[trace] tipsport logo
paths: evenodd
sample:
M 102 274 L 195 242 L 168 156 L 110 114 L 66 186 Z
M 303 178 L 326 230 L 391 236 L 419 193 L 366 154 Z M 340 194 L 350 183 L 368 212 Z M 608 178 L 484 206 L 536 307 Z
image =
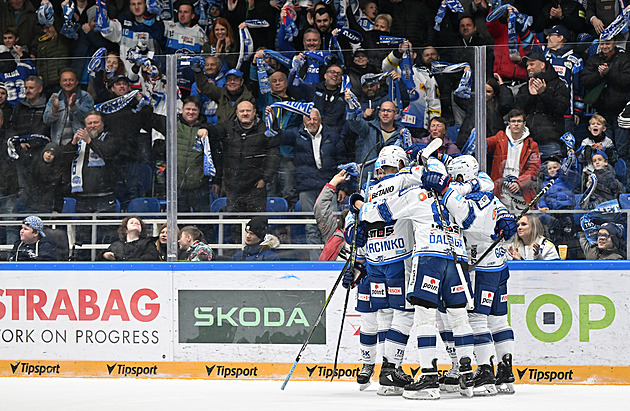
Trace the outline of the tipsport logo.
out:
M 142 376 L 157 375 L 157 365 L 144 367 L 140 366 L 129 366 L 122 364 L 116 363 L 112 365 L 106 364 L 108 371 L 108 375 L 127 376 L 132 376 L 137 377 Z
M 22 362 L 19 361 L 15 364 L 10 364 L 12 372 L 14 375 L 19 373 L 25 375 L 43 375 L 60 374 L 60 365 L 58 364 L 53 366 L 37 365 L 31 364 L 27 362 Z
M 573 380 L 573 370 L 563 371 L 545 371 L 539 370 L 535 368 L 526 368 L 522 370 L 517 369 L 519 380 L 523 380 L 527 373 L 530 372 L 527 378 L 531 381 L 550 383 L 555 380 L 562 381 Z
M 219 377 L 228 378 L 228 377 L 237 379 L 240 377 L 258 377 L 258 367 L 243 368 L 239 367 L 227 367 L 214 364 L 215 365 L 210 366 L 206 366 L 207 376 L 212 376 L 214 371 L 216 370 L 215 376 Z
M 315 365 L 311 367 L 305 366 L 308 373 L 309 378 L 323 377 L 324 378 L 329 379 L 333 376 L 333 372 L 335 373 L 335 377 L 339 378 L 342 377 L 347 377 L 356 378 L 360 371 L 360 367 L 350 368 L 337 368 L 335 372 L 332 368 L 324 366 Z

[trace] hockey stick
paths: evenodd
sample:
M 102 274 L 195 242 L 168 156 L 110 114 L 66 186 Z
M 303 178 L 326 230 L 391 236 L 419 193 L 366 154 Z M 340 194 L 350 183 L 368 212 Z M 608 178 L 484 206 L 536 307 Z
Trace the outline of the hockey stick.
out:
M 356 278 L 349 287 L 348 285 L 346 293 L 341 323 L 335 355 L 332 377 L 331 376 L 331 383 L 336 375 L 336 373 L 338 362 L 338 357 L 345 319 L 350 292 L 356 280 Z M 353 232 L 352 249 L 350 259 L 352 262 L 349 269 L 353 269 L 356 259 L 357 250 L 356 243 L 356 238 L 358 230 L 358 213 L 354 213 L 355 224 L 355 228 Z M 378 157 L 367 162 L 367 159 L 373 150 L 382 144 L 379 142 L 371 148 L 366 155 L 359 171 L 358 184 L 360 190 L 362 180 L 362 176 L 366 165 L 372 164 Z M 371 178 L 371 172 L 369 172 L 366 184 L 366 198 L 369 191 L 369 185 Z
M 439 216 L 442 226 L 445 231 L 451 254 L 454 260 L 461 283 L 464 287 L 464 291 L 467 303 L 467 310 L 473 310 L 474 306 L 474 301 L 471 296 L 467 281 L 466 281 L 463 270 L 457 256 L 451 232 L 446 228 L 450 228 L 447 224 L 442 206 L 439 199 L 438 194 L 436 190 L 431 190 L 435 197 L 435 201 Z M 427 150 L 433 146 L 437 146 L 439 148 L 442 144 L 442 139 L 436 138 L 424 149 L 421 155 L 422 160 L 425 170 L 428 170 L 428 158 L 436 149 Z
M 555 183 L 555 179 L 551 179 L 547 185 L 543 187 L 539 193 L 536 196 L 527 206 L 516 219 L 517 223 L 538 201 L 551 187 Z M 498 244 L 502 240 L 502 236 L 498 236 L 498 237 L 483 253 L 477 260 L 475 263 L 469 266 L 469 271 L 473 271 L 479 264 Z
M 302 354 L 309 342 L 313 334 L 324 314 L 327 307 L 331 300 L 331 299 L 343 277 L 343 273 L 349 264 L 351 260 L 349 258 L 345 264 L 340 274 L 337 278 L 327 298 L 306 339 L 298 353 L 296 358 L 280 389 L 284 390 L 300 359 Z
M 335 355 L 334 363 L 333 368 L 333 373 L 330 381 L 332 382 L 336 375 L 336 371 L 338 362 L 338 357 L 345 319 L 345 317 L 349 300 L 350 292 L 354 284 L 354 280 L 351 285 L 347 287 L 342 315 L 341 323 Z M 372 177 L 372 173 L 368 171 L 367 180 L 367 184 L 366 189 L 365 198 L 367 198 L 369 194 L 369 183 Z M 356 241 L 356 234 L 358 230 L 358 217 L 359 216 L 355 215 L 355 230 L 353 234 L 353 241 Z M 356 251 L 355 249 L 354 261 L 356 261 Z M 354 247 L 356 250 L 356 242 Z M 354 263 L 353 264 L 351 267 L 353 267 Z
M 353 236 L 351 256 L 346 262 L 335 282 L 327 298 L 306 339 L 299 351 L 294 362 L 281 387 L 281 390 L 284 390 L 296 367 L 301 358 L 301 356 L 313 335 L 315 330 L 320 322 L 331 299 L 343 277 L 343 273 L 348 266 L 350 264 L 354 265 L 354 261 L 356 256 L 356 229 L 354 229 Z M 365 166 L 371 164 L 376 161 L 376 159 L 367 161 L 367 158 L 373 150 L 379 143 L 372 148 L 365 157 L 360 170 L 359 177 L 359 188 L 361 185 L 362 174 Z M 345 317 L 345 309 L 342 317 Z

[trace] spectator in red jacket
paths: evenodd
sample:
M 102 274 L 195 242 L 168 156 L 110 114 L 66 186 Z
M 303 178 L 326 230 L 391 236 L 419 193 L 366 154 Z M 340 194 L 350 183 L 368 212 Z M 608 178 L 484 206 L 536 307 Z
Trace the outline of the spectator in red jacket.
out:
M 539 152 L 537 143 L 531 137 L 525 121 L 525 113 L 519 109 L 513 109 L 508 113 L 509 123 L 506 129 L 487 139 L 488 154 L 493 158 L 492 162 L 491 177 L 495 184 L 495 194 L 506 206 L 511 212 L 516 213 L 522 211 L 535 196 L 535 183 L 541 164 Z

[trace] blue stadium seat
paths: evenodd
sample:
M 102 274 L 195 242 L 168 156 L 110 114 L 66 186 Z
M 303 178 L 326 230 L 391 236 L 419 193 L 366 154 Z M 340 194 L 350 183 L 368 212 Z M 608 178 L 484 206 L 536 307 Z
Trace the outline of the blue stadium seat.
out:
M 151 197 L 142 197 L 131 200 L 127 208 L 127 213 L 159 213 L 161 210 L 161 206 L 159 200 L 155 198 Z
M 305 236 L 305 225 L 301 224 L 297 224 L 295 225 L 291 225 L 290 230 L 291 228 L 291 242 L 297 244 L 305 244 L 306 241 Z M 299 200 L 298 200 L 294 207 L 294 212 L 301 212 L 301 204 Z
M 625 161 L 621 158 L 619 158 L 615 164 L 614 168 L 616 177 L 623 185 L 626 190 L 628 186 L 627 171 L 627 165 Z
M 216 199 L 211 203 L 210 211 L 214 213 L 222 211 L 226 206 L 227 205 L 227 201 L 226 197 L 220 197 Z
M 630 209 L 630 194 L 621 194 L 619 198 L 619 204 L 621 209 Z
M 460 128 L 460 126 L 456 125 L 455 125 L 447 128 L 447 137 L 454 143 L 457 141 L 458 135 Z
M 283 198 L 279 197 L 268 197 L 267 200 L 266 207 L 266 211 L 269 212 L 287 212 L 288 210 L 288 205 L 287 201 Z
M 153 170 L 150 165 L 145 164 L 141 164 L 138 170 L 138 174 L 140 190 L 140 195 L 145 196 L 152 196 L 153 176 Z
M 62 211 L 62 213 L 75 213 L 76 211 L 76 199 L 69 197 L 64 197 L 64 201 Z

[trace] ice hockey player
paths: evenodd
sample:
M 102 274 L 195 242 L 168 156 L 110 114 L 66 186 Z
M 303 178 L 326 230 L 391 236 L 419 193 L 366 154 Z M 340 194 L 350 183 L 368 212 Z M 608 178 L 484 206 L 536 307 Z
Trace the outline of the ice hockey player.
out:
M 450 179 L 445 172 L 424 171 L 421 176 L 422 185 L 404 189 L 387 198 L 377 202 L 365 203 L 356 195 L 351 196 L 350 206 L 359 209 L 359 222 L 364 223 L 382 221 L 386 223 L 403 220 L 411 220 L 415 243 L 414 247 L 411 276 L 406 295 L 407 300 L 415 306 L 415 318 L 418 335 L 418 348 L 422 374 L 419 380 L 404 387 L 403 397 L 410 399 L 440 399 L 437 367 L 435 323 L 438 304 L 445 304 L 449 322 L 452 327 L 459 359 L 461 395 L 472 396 L 473 380 L 471 360 L 473 353 L 473 332 L 467 318 L 465 290 L 470 282 L 466 271 L 462 272 L 465 282 L 461 282 L 456 265 L 451 254 L 451 243 L 459 259 L 467 262 L 461 230 L 474 218 L 466 201 L 449 187 Z M 447 210 L 444 214 L 447 223 L 443 226 L 437 209 L 435 192 L 442 194 L 441 202 Z M 447 235 L 451 235 L 452 243 L 448 240 Z
M 403 359 L 414 315 L 413 307 L 405 299 L 405 287 L 411 266 L 409 259 L 413 248 L 413 238 L 411 222 L 407 220 L 385 222 L 377 222 L 367 225 L 357 233 L 357 242 L 366 261 L 366 269 L 367 277 L 358 285 L 357 302 L 357 311 L 361 312 L 360 343 L 363 366 L 357 378 L 361 391 L 370 384 L 375 368 L 377 340 L 383 340 L 383 362 L 379 377 L 380 386 L 377 395 L 401 395 L 405 385 L 413 382 L 413 378 L 405 373 L 400 366 Z M 400 180 L 394 178 L 396 173 L 407 164 L 407 156 L 402 148 L 395 146 L 387 146 L 380 150 L 375 166 L 378 179 L 368 182 L 367 197 L 370 201 L 377 201 L 399 191 Z M 353 215 L 349 213 L 346 222 L 346 236 L 349 243 L 355 224 Z M 349 287 L 354 279 L 354 270 L 347 269 L 344 274 L 343 287 Z
M 474 395 L 496 395 L 498 389 L 503 393 L 513 393 L 512 357 L 514 336 L 512 330 L 507 321 L 507 282 L 509 275 L 507 264 L 507 255 L 502 241 L 481 261 L 476 260 L 492 243 L 499 235 L 505 242 L 515 234 L 517 227 L 516 221 L 506 208 L 494 195 L 491 187 L 486 191 L 469 192 L 465 197 L 474 212 L 475 218 L 471 225 L 463 231 L 470 264 L 478 263 L 475 272 L 470 276 L 474 278 L 474 309 L 469 312 L 469 321 L 474 333 L 474 351 L 478 366 L 474 375 Z M 459 192 L 457 185 L 464 184 L 478 178 L 479 166 L 474 157 L 465 155 L 453 159 L 447 166 L 448 173 L 453 182 L 450 187 Z M 492 359 L 495 352 L 500 360 L 495 381 Z M 488 227 L 494 227 L 494 233 L 488 232 Z

